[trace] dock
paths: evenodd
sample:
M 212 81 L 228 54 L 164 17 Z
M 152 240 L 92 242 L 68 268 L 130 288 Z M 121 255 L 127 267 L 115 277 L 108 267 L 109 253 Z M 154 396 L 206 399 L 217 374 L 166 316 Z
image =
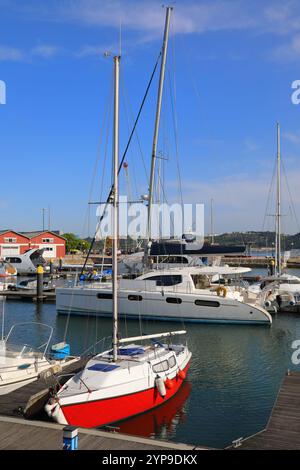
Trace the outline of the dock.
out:
M 49 388 L 55 386 L 58 382 L 58 377 L 59 375 L 63 376 L 67 374 L 73 374 L 81 370 L 85 365 L 89 358 L 87 357 L 67 365 L 57 374 L 52 374 L 48 376 L 45 370 L 38 379 L 8 394 L 0 395 L 0 416 L 14 417 L 31 418 L 40 413 L 43 409 L 50 396 Z M 69 377 L 65 377 L 59 382 L 63 384 Z
M 17 418 L 11 418 L 0 416 L 0 450 L 61 450 L 62 446 L 63 426 L 53 423 L 37 421 L 27 421 Z M 208 450 L 207 448 L 172 442 L 139 437 L 128 435 L 115 433 L 93 429 L 85 429 L 79 428 L 78 439 L 78 450 L 126 450 L 137 451 L 135 450 L 178 451 Z
M 300 450 L 300 372 L 287 372 L 283 380 L 280 388 L 272 411 L 268 422 L 266 428 L 256 434 L 245 439 L 238 439 L 227 449 L 242 450 Z
M 15 300 L 28 301 L 37 302 L 37 293 L 36 289 L 28 290 L 6 290 L 0 291 L 0 296 L 5 296 L 7 301 L 8 300 Z M 44 291 L 42 298 L 38 300 L 40 301 L 51 302 L 55 302 L 56 300 L 56 292 L 54 291 Z

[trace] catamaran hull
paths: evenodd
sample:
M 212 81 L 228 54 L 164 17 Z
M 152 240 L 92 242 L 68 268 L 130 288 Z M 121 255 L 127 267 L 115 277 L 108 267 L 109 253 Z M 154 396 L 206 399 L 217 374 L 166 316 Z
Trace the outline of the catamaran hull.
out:
M 163 398 L 156 387 L 152 386 L 148 388 L 134 393 L 130 393 L 100 400 L 86 400 L 76 404 L 64 405 L 58 404 L 52 410 L 52 415 L 53 419 L 61 424 L 65 424 L 89 428 L 97 427 L 117 422 L 145 412 L 157 407 L 163 404 L 174 396 L 181 386 L 185 379 L 181 378 L 178 374 L 172 379 L 172 388 L 166 390 L 166 394 Z M 185 376 L 189 367 L 189 361 L 183 370 Z
M 262 307 L 245 303 L 232 299 L 220 296 L 209 296 L 193 294 L 187 294 L 168 292 L 152 292 L 120 291 L 118 307 L 120 317 L 124 316 L 128 319 L 135 319 L 139 318 L 162 321 L 182 321 L 196 323 L 246 324 L 272 324 L 272 316 Z M 90 315 L 111 317 L 112 307 L 112 300 L 103 298 L 103 294 L 109 294 L 109 290 L 90 288 L 75 289 L 67 288 L 57 289 L 56 305 L 58 313 L 74 315 Z M 182 302 L 177 303 L 177 299 Z

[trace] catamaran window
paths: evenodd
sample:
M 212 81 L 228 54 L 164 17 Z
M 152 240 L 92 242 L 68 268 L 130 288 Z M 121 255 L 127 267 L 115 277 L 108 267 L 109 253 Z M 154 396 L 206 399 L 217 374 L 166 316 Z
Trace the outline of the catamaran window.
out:
M 214 301 L 204 300 L 197 299 L 196 301 L 195 299 L 195 304 L 199 306 L 214 307 L 220 307 L 220 303 L 218 301 Z
M 176 361 L 175 356 L 171 356 L 168 361 L 169 363 L 169 368 L 173 368 L 176 364 Z
M 158 263 L 175 264 L 188 264 L 189 260 L 185 257 L 180 256 L 176 256 L 172 255 L 174 256 L 158 256 Z M 154 259 L 155 261 L 155 258 Z
M 166 360 L 164 361 L 163 361 L 154 365 L 153 366 L 153 372 L 156 373 L 164 372 L 168 370 L 169 368 L 169 364 L 167 360 Z
M 180 304 L 182 303 L 182 299 L 181 298 L 173 297 L 167 297 L 166 300 L 167 303 Z
M 204 275 L 197 274 L 195 275 L 191 275 L 194 285 L 196 289 L 204 289 L 209 287 L 210 285 L 210 283 L 208 277 Z
M 20 263 L 23 261 L 19 258 L 15 257 L 5 257 L 5 261 L 9 262 L 10 263 Z
M 112 294 L 108 293 L 98 293 L 97 296 L 98 299 L 112 299 Z
M 129 295 L 128 298 L 128 300 L 135 301 L 142 301 L 142 299 L 143 299 L 141 295 Z
M 182 282 L 182 276 L 180 275 L 158 275 L 154 276 L 148 277 L 144 280 L 147 280 L 156 281 L 156 285 L 159 286 L 171 286 L 179 284 Z

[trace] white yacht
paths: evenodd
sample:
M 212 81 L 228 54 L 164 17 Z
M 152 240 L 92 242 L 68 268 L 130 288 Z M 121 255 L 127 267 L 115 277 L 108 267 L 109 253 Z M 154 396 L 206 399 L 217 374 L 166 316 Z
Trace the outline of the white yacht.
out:
M 43 266 L 45 271 L 49 270 L 49 266 L 46 266 L 46 262 L 42 255 L 43 255 L 44 249 L 39 249 L 35 248 L 27 251 L 23 254 L 16 255 L 12 256 L 5 256 L 5 262 L 8 263 L 18 271 L 18 274 L 36 274 L 36 270 L 38 265 Z
M 217 276 L 227 277 L 231 278 L 244 272 L 242 268 L 216 267 L 190 267 L 174 268 L 162 271 L 154 270 L 150 271 L 132 280 L 120 279 L 118 292 L 119 312 L 121 316 L 134 319 L 142 318 L 159 320 L 174 321 L 239 324 L 272 324 L 272 319 L 269 313 L 261 306 L 250 300 L 247 292 L 243 287 L 219 284 L 213 284 Z M 112 308 L 112 288 L 111 283 L 103 283 L 56 289 L 56 302 L 57 312 L 61 314 L 80 315 L 111 316 Z

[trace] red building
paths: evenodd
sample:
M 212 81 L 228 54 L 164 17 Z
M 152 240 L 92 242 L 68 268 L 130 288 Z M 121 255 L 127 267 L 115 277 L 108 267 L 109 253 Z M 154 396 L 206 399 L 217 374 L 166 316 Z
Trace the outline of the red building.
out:
M 0 230 L 0 257 L 22 254 L 29 249 L 35 248 L 44 249 L 43 257 L 48 258 L 55 258 L 64 257 L 66 252 L 66 242 L 64 238 L 56 232 L 48 231 L 18 232 L 11 230 Z

